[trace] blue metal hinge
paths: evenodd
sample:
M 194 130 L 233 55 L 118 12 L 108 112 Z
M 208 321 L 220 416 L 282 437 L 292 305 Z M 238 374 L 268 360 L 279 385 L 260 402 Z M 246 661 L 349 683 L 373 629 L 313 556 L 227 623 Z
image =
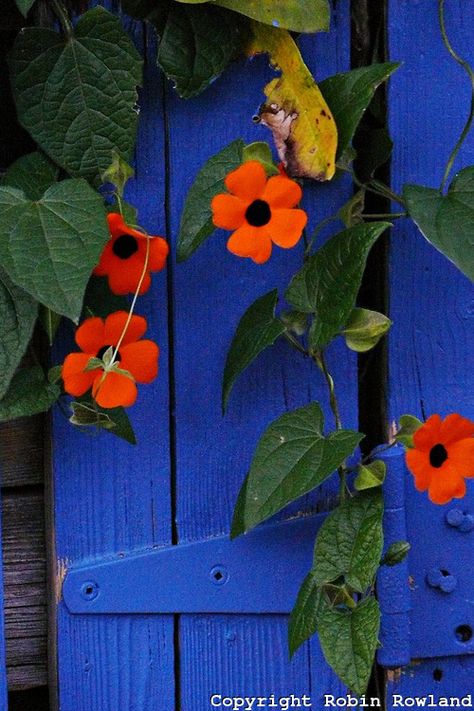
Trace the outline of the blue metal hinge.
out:
M 72 614 L 179 613 L 289 613 L 293 606 L 301 583 L 311 568 L 315 536 L 326 514 L 317 514 L 262 526 L 251 532 L 232 541 L 226 536 L 152 550 L 69 570 L 65 579 L 62 591 L 65 604 Z

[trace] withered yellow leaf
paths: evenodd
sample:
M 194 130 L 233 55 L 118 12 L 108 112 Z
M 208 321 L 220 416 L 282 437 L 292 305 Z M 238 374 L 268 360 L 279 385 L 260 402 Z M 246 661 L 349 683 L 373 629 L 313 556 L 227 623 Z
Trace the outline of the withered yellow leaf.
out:
M 276 69 L 281 70 L 281 76 L 271 81 L 264 89 L 267 100 L 260 109 L 258 120 L 271 129 L 279 155 L 289 174 L 294 177 L 307 177 L 321 181 L 330 180 L 334 175 L 338 135 L 337 127 L 331 112 L 317 84 L 305 63 L 297 46 L 291 36 L 286 30 L 279 29 L 252 22 L 253 38 L 248 51 L 250 56 L 260 53 L 267 53 Z

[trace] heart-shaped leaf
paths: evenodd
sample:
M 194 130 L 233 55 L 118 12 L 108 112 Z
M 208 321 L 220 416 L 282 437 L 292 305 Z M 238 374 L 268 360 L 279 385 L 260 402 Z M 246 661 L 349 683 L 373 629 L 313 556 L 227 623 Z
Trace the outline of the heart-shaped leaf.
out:
M 278 290 L 273 291 L 258 299 L 249 307 L 240 320 L 228 354 L 224 371 L 222 400 L 223 410 L 225 410 L 232 387 L 238 377 L 264 349 L 272 345 L 285 330 L 285 325 L 275 317 L 275 310 L 278 298 Z
M 355 69 L 348 72 L 337 74 L 328 78 L 320 83 L 320 89 L 332 112 L 337 125 L 339 138 L 338 142 L 337 159 L 341 156 L 350 144 L 359 123 L 364 113 L 371 101 L 378 86 L 390 76 L 398 67 L 399 63 L 381 63 Z
M 137 87 L 142 81 L 142 63 L 137 51 L 117 18 L 101 7 L 97 7 L 83 14 L 78 22 L 73 35 L 64 37 L 47 28 L 31 27 L 23 30 L 15 42 L 10 58 L 11 79 L 19 120 L 39 145 L 52 159 L 72 176 L 80 176 L 97 183 L 103 171 L 109 167 L 114 151 L 127 161 L 132 157 L 138 118 L 136 107 Z
M 6 185 L 23 191 L 26 197 L 32 200 L 38 200 L 50 186 L 56 182 L 58 178 L 59 170 L 44 153 L 37 151 L 21 157 L 10 166 L 3 177 L 0 185 Z
M 301 587 L 294 607 L 291 614 L 289 622 L 288 634 L 290 655 L 292 656 L 300 646 L 314 634 L 317 630 L 317 624 L 319 608 L 321 603 L 321 596 L 324 594 L 318 585 L 313 574 L 309 573 L 305 579 Z
M 382 555 L 383 541 L 382 519 L 383 515 L 383 500 L 380 489 L 361 493 L 343 503 L 329 515 L 319 530 L 315 546 L 313 571 L 317 584 L 321 585 L 335 581 L 343 575 L 346 583 L 354 590 L 363 593 L 372 585 Z
M 330 21 L 330 9 L 328 0 L 214 0 L 216 4 L 247 16 L 262 23 L 298 32 L 309 33 L 328 30 Z M 190 0 L 178 0 L 182 2 Z
M 451 261 L 470 279 L 474 282 L 474 167 L 472 166 L 461 171 L 452 182 L 446 195 L 442 195 L 438 190 L 415 185 L 405 185 L 404 192 L 408 212 L 428 241 Z
M 37 314 L 37 304 L 27 293 L 13 284 L 4 272 L 0 269 L 0 399 L 4 396 L 7 391 L 13 376 L 26 350 L 32 334 Z
M 376 240 L 391 224 L 382 222 L 357 224 L 337 234 L 333 237 L 307 261 L 303 268 L 295 275 L 286 293 L 286 298 L 299 311 L 316 314 L 310 336 L 312 347 L 319 348 L 324 346 L 346 325 L 356 301 L 369 251 Z
M 321 645 L 326 660 L 342 681 L 357 695 L 361 695 L 366 692 L 371 673 L 378 641 L 378 635 L 380 624 L 380 610 L 377 600 L 373 597 L 369 597 L 360 602 L 354 609 L 346 610 L 331 606 L 329 602 L 325 596 L 321 596 L 321 602 L 318 609 L 318 632 Z
M 61 392 L 59 385 L 48 382 L 41 367 L 37 366 L 30 368 L 26 368 L 18 371 L 13 378 L 6 394 L 0 401 L 0 422 L 7 421 L 48 411 L 58 398 Z
M 98 194 L 83 179 L 70 179 L 51 186 L 39 201 L 28 200 L 22 192 L 10 187 L 0 187 L 0 264 L 14 283 L 22 288 L 38 301 L 54 311 L 77 321 L 81 312 L 84 293 L 92 270 L 98 262 L 102 250 L 109 237 L 102 200 Z
M 235 169 L 242 163 L 244 144 L 242 140 L 236 140 L 214 156 L 209 159 L 200 171 L 187 196 L 181 220 L 180 230 L 178 239 L 177 256 L 178 261 L 185 261 L 215 230 L 212 220 L 211 203 L 213 196 L 226 191 L 224 180 L 228 173 Z
M 283 415 L 271 424 L 260 439 L 244 488 L 244 494 L 239 498 L 234 515 L 232 533 L 233 537 L 251 529 L 280 510 L 285 506 L 320 485 L 355 449 L 363 437 L 359 432 L 340 430 L 327 436 L 323 436 L 324 418 L 320 406 L 315 402 Z

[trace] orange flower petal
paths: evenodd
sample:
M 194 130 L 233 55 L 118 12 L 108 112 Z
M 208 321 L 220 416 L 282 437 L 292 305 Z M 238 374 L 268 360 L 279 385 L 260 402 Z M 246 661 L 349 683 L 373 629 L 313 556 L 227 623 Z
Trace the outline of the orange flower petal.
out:
M 94 268 L 93 273 L 98 276 L 104 276 L 108 274 L 109 267 L 111 258 L 113 259 L 115 255 L 112 253 L 113 240 L 109 240 L 102 252 L 98 265 Z
M 280 175 L 271 177 L 268 181 L 261 199 L 265 200 L 274 208 L 293 208 L 302 200 L 302 190 L 299 184 L 287 178 Z
M 429 497 L 432 502 L 436 504 L 441 505 L 448 503 L 453 498 L 462 498 L 466 493 L 466 484 L 462 477 L 458 476 L 451 467 L 443 466 L 438 471 L 431 481 L 428 492 Z
M 214 197 L 211 203 L 211 207 L 213 214 L 213 222 L 216 227 L 231 230 L 237 229 L 244 223 L 246 210 L 248 206 L 248 202 L 244 202 L 239 198 L 233 195 L 223 194 L 219 194 Z
M 105 320 L 104 337 L 104 341 L 102 345 L 117 345 L 122 333 L 128 318 L 128 313 L 125 311 L 118 311 L 109 315 Z M 132 315 L 126 334 L 122 341 L 122 345 L 126 345 L 135 342 L 143 336 L 147 327 L 146 319 L 140 316 Z
M 159 348 L 152 340 L 142 340 L 138 342 L 130 344 L 120 349 L 121 360 L 120 367 L 130 372 L 138 383 L 150 383 L 155 379 L 158 373 L 158 366 Z
M 110 290 L 117 295 L 125 295 L 135 293 L 142 275 L 144 262 L 137 259 L 128 259 L 125 265 L 122 264 L 117 268 L 110 269 L 108 273 L 108 281 Z M 140 295 L 144 294 L 149 288 L 151 284 L 151 279 L 148 272 L 143 281 L 139 291 Z
M 254 262 L 258 264 L 262 264 L 268 261 L 271 255 L 272 251 L 272 242 L 270 237 L 271 236 L 265 233 L 263 231 L 259 237 L 258 245 L 258 251 L 251 257 Z
M 141 232 L 127 225 L 122 216 L 118 213 L 110 213 L 107 215 L 107 219 L 110 235 L 114 238 L 124 234 L 128 234 L 132 235 L 137 238 L 141 239 L 146 239 L 146 236 Z
M 283 248 L 290 248 L 296 245 L 301 237 L 303 230 L 307 223 L 307 215 L 303 210 L 295 209 L 277 209 L 272 211 L 272 216 L 270 221 L 266 227 L 274 243 Z
M 161 271 L 165 266 L 167 257 L 169 253 L 169 247 L 167 241 L 161 237 L 155 237 L 150 240 L 149 257 L 148 266 L 151 271 Z M 146 242 L 145 244 L 145 256 L 146 254 Z
M 249 225 L 245 224 L 231 235 L 227 243 L 228 250 L 234 254 L 241 257 L 252 257 L 259 252 L 259 243 L 262 233 L 261 228 L 253 227 Z
M 469 437 L 452 443 L 447 447 L 448 455 L 448 461 L 450 465 L 457 474 L 463 477 L 470 478 L 474 478 L 474 438 Z
M 128 377 L 119 373 L 111 371 L 104 376 L 101 374 L 96 377 L 93 384 L 92 394 L 98 405 L 103 408 L 128 407 L 135 403 L 137 396 L 137 390 L 135 382 Z
M 97 353 L 104 344 L 104 323 L 102 319 L 98 317 L 93 317 L 85 320 L 76 331 L 75 336 L 75 340 L 80 349 L 86 353 L 96 355 Z
M 436 414 L 429 417 L 425 423 L 415 432 L 413 439 L 415 448 L 424 451 L 430 450 L 434 445 L 440 442 L 441 417 Z
M 406 460 L 407 466 L 415 478 L 415 486 L 418 491 L 425 491 L 427 490 L 433 475 L 433 469 L 430 464 L 429 460 L 429 456 L 427 452 L 423 452 L 415 449 L 408 449 L 406 452 Z
M 261 197 L 266 186 L 267 178 L 265 170 L 259 161 L 247 161 L 235 170 L 228 174 L 225 180 L 225 184 L 229 191 L 244 201 L 251 202 Z
M 87 392 L 92 386 L 94 380 L 97 376 L 97 370 L 85 372 L 84 371 L 90 359 L 91 355 L 86 353 L 71 353 L 65 359 L 62 369 L 62 376 L 64 383 L 64 388 L 67 393 L 75 397 L 80 396 Z
M 440 440 L 443 444 L 448 445 L 453 442 L 474 436 L 474 422 L 458 414 L 449 414 L 444 420 L 441 425 L 440 432 Z

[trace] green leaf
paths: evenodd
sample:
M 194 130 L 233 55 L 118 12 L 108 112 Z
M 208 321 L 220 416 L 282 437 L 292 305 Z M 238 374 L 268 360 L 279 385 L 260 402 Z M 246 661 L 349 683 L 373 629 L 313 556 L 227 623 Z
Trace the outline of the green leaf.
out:
M 112 161 L 109 167 L 102 173 L 102 182 L 106 183 L 110 182 L 117 190 L 118 196 L 123 197 L 125 187 L 127 183 L 134 175 L 135 171 L 127 162 L 122 159 L 118 153 L 114 151 L 112 155 Z
M 355 489 L 359 491 L 378 487 L 382 485 L 385 479 L 386 473 L 386 464 L 381 460 L 377 460 L 365 465 L 360 465 L 358 469 L 358 474 L 354 483 Z
M 341 207 L 338 212 L 338 216 L 344 224 L 346 228 L 349 228 L 364 221 L 363 216 L 365 205 L 365 189 L 361 189 L 354 194 L 352 198 Z
M 242 162 L 245 162 L 253 160 L 259 161 L 263 166 L 269 176 L 278 174 L 278 170 L 274 163 L 271 149 L 268 143 L 264 142 L 254 142 L 244 147 L 243 151 Z
M 297 310 L 316 315 L 311 334 L 311 345 L 316 348 L 322 348 L 346 325 L 355 303 L 360 286 L 368 254 L 372 246 L 378 238 L 391 224 L 382 222 L 374 222 L 356 225 L 341 232 L 330 239 L 318 252 L 308 259 L 304 266 L 294 277 L 286 293 L 286 298 Z
M 13 284 L 0 268 L 0 399 L 4 396 L 26 350 L 32 335 L 37 315 L 37 303 L 24 291 Z
M 320 83 L 320 89 L 332 112 L 338 128 L 339 138 L 337 154 L 337 158 L 341 157 L 345 150 L 349 147 L 360 120 L 371 101 L 378 86 L 384 81 L 399 67 L 399 63 L 382 63 L 356 69 L 330 77 Z
M 251 529 L 280 510 L 285 506 L 318 486 L 333 473 L 338 466 L 353 452 L 363 437 L 359 432 L 340 430 L 325 437 L 323 433 L 324 419 L 320 406 L 315 402 L 283 415 L 271 424 L 260 439 L 245 486 L 245 495 L 240 496 L 234 515 L 234 522 L 240 523 L 240 530 L 233 523 L 232 536 Z
M 409 552 L 411 548 L 410 544 L 406 541 L 398 541 L 390 545 L 381 562 L 381 565 L 386 565 L 392 567 L 400 563 L 405 559 Z
M 16 285 L 21 287 L 37 300 L 54 311 L 77 321 L 80 315 L 84 293 L 91 271 L 98 262 L 103 248 L 109 237 L 102 200 L 98 194 L 82 179 L 71 179 L 55 184 L 47 190 L 41 200 L 31 202 L 18 190 L 8 187 L 0 187 L 0 263 Z
M 130 160 L 134 147 L 138 116 L 136 108 L 137 86 L 142 82 L 142 61 L 128 35 L 123 29 L 119 19 L 99 6 L 81 15 L 72 36 L 66 37 L 46 28 L 32 27 L 23 30 L 15 42 L 10 58 L 11 79 L 19 120 L 43 150 L 70 175 L 98 183 L 102 174 L 110 165 L 114 150 L 126 161 Z
M 158 4 L 156 0 L 121 0 L 121 7 L 123 12 L 136 19 L 150 22 L 155 26 L 159 35 L 161 35 L 165 26 L 170 9 L 174 3 L 174 0 L 159 0 Z M 203 0 L 198 0 L 201 4 Z
M 474 165 L 461 171 L 452 182 L 446 195 L 442 195 L 438 190 L 414 185 L 405 185 L 403 191 L 409 215 L 416 223 L 426 239 L 452 262 L 472 281 L 474 280 Z
M 23 191 L 26 197 L 32 200 L 38 200 L 50 186 L 57 182 L 59 170 L 49 159 L 46 155 L 39 151 L 37 151 L 21 157 L 9 167 L 2 179 L 0 185 L 6 185 Z
M 408 414 L 400 416 L 400 428 L 397 432 L 395 437 L 397 441 L 407 448 L 411 448 L 414 446 L 413 437 L 415 433 L 423 424 L 423 422 L 414 416 Z
M 177 261 L 183 261 L 191 256 L 194 252 L 215 230 L 212 220 L 211 202 L 214 196 L 226 191 L 224 180 L 228 173 L 236 169 L 242 162 L 244 144 L 242 140 L 236 140 L 229 145 L 216 155 L 208 160 L 199 173 L 188 194 L 182 215 L 177 250 Z
M 361 308 L 355 308 L 352 312 L 343 332 L 348 348 L 356 352 L 364 352 L 368 351 L 377 345 L 380 340 L 389 330 L 392 324 L 391 320 L 381 313 Z
M 296 336 L 301 336 L 306 333 L 308 325 L 308 315 L 297 311 L 283 311 L 280 315 L 281 320 L 284 324 L 287 330 L 293 332 Z
M 62 317 L 61 315 L 42 305 L 40 305 L 39 312 L 39 320 L 48 338 L 49 345 L 52 345 L 58 328 L 60 324 Z
M 137 443 L 135 435 L 129 419 L 124 409 L 120 407 L 106 410 L 100 407 L 95 404 L 84 401 L 75 401 L 71 403 L 71 409 L 73 413 L 70 419 L 71 424 L 80 427 L 86 428 L 90 427 L 109 432 L 133 445 Z
M 367 689 L 378 642 L 378 635 L 380 624 L 380 611 L 378 603 L 372 596 L 362 600 L 352 611 L 332 607 L 324 596 L 318 612 L 318 630 L 321 646 L 325 657 L 328 663 L 344 683 L 353 692 L 358 695 L 363 695 Z
M 24 17 L 26 17 L 30 9 L 31 9 L 35 2 L 35 0 L 15 0 L 17 8 L 21 12 Z
M 0 423 L 21 417 L 37 414 L 49 410 L 61 393 L 59 385 L 48 382 L 41 367 L 37 366 L 19 370 L 12 379 L 9 389 L 0 402 Z
M 309 573 L 305 579 L 301 587 L 294 607 L 290 616 L 288 633 L 290 657 L 292 657 L 299 647 L 312 636 L 317 630 L 318 613 L 321 602 L 322 590 L 317 584 L 313 574 Z
M 88 283 L 84 299 L 83 310 L 83 318 L 87 318 L 93 316 L 104 318 L 113 312 L 123 310 L 128 311 L 130 306 L 129 300 L 124 296 L 119 296 L 112 293 L 108 286 L 108 281 L 106 277 L 98 277 L 93 275 Z
M 291 30 L 297 32 L 310 33 L 329 30 L 330 18 L 330 9 L 328 0 L 215 0 L 215 4 L 245 15 L 262 23 Z M 178 0 L 182 2 L 189 2 L 189 0 Z
M 338 506 L 326 519 L 320 529 L 317 536 L 314 555 L 313 570 L 316 581 L 319 585 L 332 582 L 343 576 L 347 584 L 355 591 L 363 593 L 373 584 L 383 549 L 383 532 L 382 528 L 383 506 L 383 498 L 380 490 L 369 490 L 347 500 Z
M 264 349 L 272 345 L 285 330 L 285 325 L 275 317 L 275 310 L 278 299 L 278 291 L 275 289 L 257 300 L 249 307 L 240 320 L 228 354 L 225 366 L 223 380 L 222 403 L 223 411 L 225 411 L 231 390 L 236 380 L 240 375 L 255 359 Z
M 219 7 L 207 5 L 199 8 L 182 5 L 174 3 L 170 8 L 165 22 L 161 29 L 161 39 L 158 49 L 157 60 L 159 65 L 169 79 L 173 82 L 180 97 L 188 99 L 199 94 L 222 73 L 232 59 L 238 55 L 247 37 L 242 21 Z

